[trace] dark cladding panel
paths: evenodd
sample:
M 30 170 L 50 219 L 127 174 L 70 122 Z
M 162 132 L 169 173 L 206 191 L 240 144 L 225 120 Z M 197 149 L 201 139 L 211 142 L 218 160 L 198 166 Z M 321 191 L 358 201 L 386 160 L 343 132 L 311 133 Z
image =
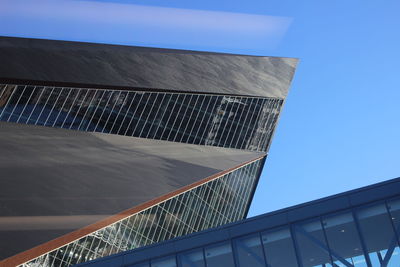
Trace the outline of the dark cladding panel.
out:
M 42 82 L 49 84 L 70 84 L 162 89 L 167 90 L 253 96 L 285 98 L 297 64 L 297 59 L 289 58 L 250 56 L 164 49 L 74 42 L 4 37 L 0 37 L 0 57 L 2 61 L 0 65 L 0 82 L 9 79 L 20 81 L 27 80 Z
M 48 240 L 70 231 L 81 228 L 104 218 L 115 214 L 218 173 L 259 157 L 264 154 L 236 150 L 176 143 L 106 134 L 81 132 L 38 126 L 0 122 L 0 129 L 0 200 L 1 204 L 0 213 L 0 240 L 7 240 L 10 231 L 21 231 L 13 236 L 14 241 L 19 239 L 21 247 L 15 248 L 7 247 L 7 253 L 15 253 L 42 243 L 43 236 L 36 238 L 24 239 L 25 234 L 34 235 L 33 230 L 41 230 L 52 229 L 45 235 Z M 6 255 L 2 251 L 2 258 L 13 254 Z

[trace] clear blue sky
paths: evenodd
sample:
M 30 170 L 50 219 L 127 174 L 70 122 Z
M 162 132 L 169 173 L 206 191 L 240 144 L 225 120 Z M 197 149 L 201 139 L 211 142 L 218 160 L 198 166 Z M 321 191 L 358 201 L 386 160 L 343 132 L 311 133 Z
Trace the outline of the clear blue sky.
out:
M 89 1 L 71 1 L 67 4 L 56 1 L 36 1 L 0 0 L 0 35 L 154 46 L 273 56 L 297 57 L 301 60 L 277 129 L 266 165 L 259 184 L 249 216 L 255 215 L 400 176 L 399 154 L 400 150 L 400 122 L 400 0 L 291 0 L 218 0 L 189 1 L 185 0 Z M 141 8 L 134 5 L 146 5 Z

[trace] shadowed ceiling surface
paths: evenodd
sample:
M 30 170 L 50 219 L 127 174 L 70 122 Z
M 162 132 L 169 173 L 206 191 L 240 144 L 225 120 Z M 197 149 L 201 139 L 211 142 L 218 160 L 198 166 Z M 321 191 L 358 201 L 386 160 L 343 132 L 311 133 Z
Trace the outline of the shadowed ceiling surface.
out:
M 47 127 L 0 122 L 0 241 L 0 258 L 4 258 L 100 220 L 220 172 L 234 167 L 263 155 L 262 153 L 206 146 L 202 146 L 98 133 L 91 133 Z

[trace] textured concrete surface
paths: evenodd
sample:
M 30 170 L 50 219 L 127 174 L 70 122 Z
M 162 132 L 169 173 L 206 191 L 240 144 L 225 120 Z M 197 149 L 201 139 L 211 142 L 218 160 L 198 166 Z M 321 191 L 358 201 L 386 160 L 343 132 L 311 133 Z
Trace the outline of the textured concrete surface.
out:
M 99 220 L 170 192 L 189 184 L 263 155 L 262 153 L 168 142 L 114 135 L 83 132 L 39 126 L 0 122 L 0 259 L 7 257 Z
M 71 84 L 107 87 L 112 86 L 120 87 L 149 88 L 164 90 L 213 93 L 285 98 L 297 64 L 297 59 L 290 58 L 249 56 L 189 51 L 86 43 L 5 37 L 0 37 L 0 82 L 28 80 L 58 85 Z

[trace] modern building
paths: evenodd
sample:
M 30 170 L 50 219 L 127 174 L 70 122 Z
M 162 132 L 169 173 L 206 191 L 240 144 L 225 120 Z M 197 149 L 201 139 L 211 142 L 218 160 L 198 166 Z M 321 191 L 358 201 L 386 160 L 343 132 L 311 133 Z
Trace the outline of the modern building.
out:
M 0 266 L 68 266 L 125 251 L 240 220 L 245 218 L 271 143 L 272 137 L 298 60 L 290 58 L 264 57 L 72 42 L 0 37 L 0 254 Z
M 218 227 L 131 251 L 121 253 L 79 265 L 83 267 L 122 266 L 137 267 L 250 267 L 307 267 L 316 266 L 375 267 L 400 267 L 400 178 L 387 181 L 336 195 L 269 213 L 238 222 Z

